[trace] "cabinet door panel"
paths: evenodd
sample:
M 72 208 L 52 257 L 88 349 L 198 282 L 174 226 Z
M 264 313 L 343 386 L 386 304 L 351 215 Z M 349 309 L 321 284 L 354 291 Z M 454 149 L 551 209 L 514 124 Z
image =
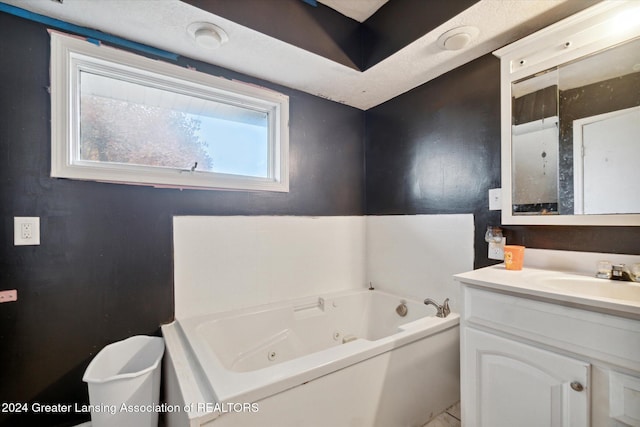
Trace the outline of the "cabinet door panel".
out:
M 581 361 L 466 327 L 464 331 L 462 392 L 463 396 L 463 419 L 466 426 L 491 427 L 510 427 L 515 426 L 528 427 L 587 427 L 589 422 L 589 364 Z M 571 383 L 580 384 L 584 389 L 578 392 L 571 387 Z

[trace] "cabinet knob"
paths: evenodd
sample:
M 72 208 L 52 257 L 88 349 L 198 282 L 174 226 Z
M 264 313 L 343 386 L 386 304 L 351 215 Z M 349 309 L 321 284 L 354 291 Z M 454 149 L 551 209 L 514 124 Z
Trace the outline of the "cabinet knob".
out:
M 575 381 L 570 383 L 571 388 L 575 391 L 580 392 L 584 390 L 584 388 L 582 384 L 579 382 Z

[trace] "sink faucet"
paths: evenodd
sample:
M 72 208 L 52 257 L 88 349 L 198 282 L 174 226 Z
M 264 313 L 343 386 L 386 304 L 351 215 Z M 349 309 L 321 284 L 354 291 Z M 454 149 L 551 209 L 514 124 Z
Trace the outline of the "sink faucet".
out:
M 435 301 L 433 299 L 427 298 L 424 300 L 424 304 L 428 305 L 432 305 L 436 307 L 437 308 L 437 312 L 436 317 L 444 318 L 448 316 L 450 314 L 449 299 L 450 298 L 445 299 L 442 305 L 440 305 Z
M 633 281 L 629 271 L 625 264 L 617 264 L 612 266 L 611 275 L 611 279 L 614 280 L 629 281 Z
M 622 281 L 639 281 L 640 275 L 635 273 L 639 264 L 635 264 L 632 268 L 633 272 L 624 264 L 613 264 L 608 261 L 599 261 L 596 276 L 598 278 L 608 279 Z

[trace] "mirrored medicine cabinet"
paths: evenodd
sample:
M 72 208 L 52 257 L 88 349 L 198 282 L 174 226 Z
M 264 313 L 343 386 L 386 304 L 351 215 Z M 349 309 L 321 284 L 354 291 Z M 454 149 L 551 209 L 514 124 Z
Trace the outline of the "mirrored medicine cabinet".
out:
M 501 61 L 502 215 L 502 224 L 544 225 L 640 225 L 640 3 L 632 1 L 605 1 L 495 52 Z

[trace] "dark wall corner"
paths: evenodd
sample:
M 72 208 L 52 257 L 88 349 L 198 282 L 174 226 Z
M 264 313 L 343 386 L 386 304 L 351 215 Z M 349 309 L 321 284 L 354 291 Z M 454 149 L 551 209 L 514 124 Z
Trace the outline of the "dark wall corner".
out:
M 437 214 L 470 213 L 474 215 L 475 233 L 474 237 L 475 269 L 494 263 L 486 257 L 488 249 L 484 237 L 487 225 L 498 225 L 500 220 L 499 211 L 488 211 L 488 189 L 500 187 L 500 147 L 499 60 L 491 55 L 486 55 L 367 112 L 366 133 L 366 214 Z

